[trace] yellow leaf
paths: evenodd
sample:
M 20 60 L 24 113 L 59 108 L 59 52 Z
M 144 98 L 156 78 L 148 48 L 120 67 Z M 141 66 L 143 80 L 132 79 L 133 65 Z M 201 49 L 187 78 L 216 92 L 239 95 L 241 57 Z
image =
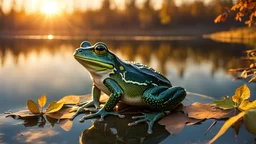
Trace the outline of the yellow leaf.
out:
M 249 98 L 250 96 L 250 90 L 246 84 L 242 85 L 241 87 L 237 88 L 234 96 L 232 96 L 232 100 L 238 104 L 239 104 L 243 101 Z
M 239 110 L 242 111 L 250 110 L 251 109 L 255 109 L 256 107 L 256 100 L 255 100 L 252 102 L 251 102 L 248 100 L 244 100 L 239 106 Z
M 242 112 L 241 112 L 237 115 L 230 118 L 226 121 L 219 131 L 215 136 L 214 138 L 209 141 L 209 143 L 212 143 L 216 140 L 227 131 L 228 128 L 230 127 L 237 121 L 246 114 L 245 113 L 244 111 Z
M 252 133 L 252 134 L 256 135 L 256 125 L 255 121 L 256 117 L 256 110 L 254 109 L 255 110 L 246 111 L 246 114 L 244 116 L 244 126 L 248 132 Z
M 48 106 L 46 110 L 46 113 L 53 113 L 58 111 L 63 107 L 64 103 L 65 102 L 62 102 L 58 103 L 54 101 L 52 102 L 48 105 Z
M 38 105 L 39 104 L 37 104 L 33 101 L 32 100 L 28 100 L 27 103 L 27 107 L 30 112 L 34 114 L 39 114 L 40 112 Z
M 39 104 L 41 108 L 45 106 L 47 99 L 46 95 L 44 93 L 44 95 L 38 98 L 38 104 Z

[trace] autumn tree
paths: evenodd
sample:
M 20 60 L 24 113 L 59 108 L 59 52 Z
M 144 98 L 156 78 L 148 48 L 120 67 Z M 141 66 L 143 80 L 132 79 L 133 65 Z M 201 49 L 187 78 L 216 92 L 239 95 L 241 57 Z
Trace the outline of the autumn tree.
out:
M 153 19 L 154 15 L 154 11 L 150 3 L 150 0 L 146 0 L 142 8 L 143 9 L 140 9 L 139 13 L 139 17 L 140 25 L 142 29 L 148 28 L 152 26 L 154 18 Z
M 162 5 L 159 15 L 161 23 L 161 24 L 165 25 L 170 23 L 172 19 L 173 16 L 175 15 L 177 8 L 173 0 L 164 0 L 162 4 Z

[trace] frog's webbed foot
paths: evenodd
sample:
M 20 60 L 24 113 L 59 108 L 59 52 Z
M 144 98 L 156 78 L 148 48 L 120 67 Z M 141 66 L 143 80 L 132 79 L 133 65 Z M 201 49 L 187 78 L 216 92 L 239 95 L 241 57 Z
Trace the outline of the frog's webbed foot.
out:
M 146 122 L 148 124 L 148 128 L 147 132 L 150 134 L 152 134 L 153 131 L 152 131 L 154 123 L 163 117 L 164 117 L 164 112 L 156 112 L 152 113 L 143 113 L 143 115 L 137 116 L 133 116 L 132 119 L 140 119 L 138 120 L 128 124 L 128 126 L 132 126 L 137 124 L 139 123 Z
M 77 112 L 69 119 L 72 120 L 78 115 L 83 112 L 87 111 L 92 112 L 98 112 L 100 108 L 99 103 L 95 102 L 92 100 L 90 101 L 89 101 L 85 103 L 82 104 L 84 105 L 82 105 L 76 110 L 72 110 L 69 112 Z M 96 107 L 94 108 L 89 108 L 93 106 L 94 106 Z
M 97 117 L 100 116 L 100 117 L 99 121 L 103 121 L 105 116 L 110 115 L 115 115 L 121 117 L 119 118 L 124 118 L 125 116 L 120 114 L 117 112 L 112 111 L 110 112 L 107 111 L 103 108 L 101 108 L 98 112 L 91 114 L 87 115 L 83 117 L 78 121 L 83 122 L 84 122 L 84 120 Z

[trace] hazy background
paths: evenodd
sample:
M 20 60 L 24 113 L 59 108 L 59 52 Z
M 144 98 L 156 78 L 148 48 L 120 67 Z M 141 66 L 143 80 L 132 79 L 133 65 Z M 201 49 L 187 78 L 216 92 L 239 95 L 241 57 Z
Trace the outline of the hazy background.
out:
M 226 7 L 231 7 L 237 0 L 0 0 L 0 35 L 46 34 L 59 35 L 84 35 L 91 36 L 104 35 L 108 36 L 115 35 L 121 36 L 148 35 L 156 35 L 160 36 L 167 35 L 200 35 L 228 29 L 244 24 L 234 21 L 231 13 L 231 15 L 226 23 L 216 24 L 213 22 L 216 16 L 222 13 Z

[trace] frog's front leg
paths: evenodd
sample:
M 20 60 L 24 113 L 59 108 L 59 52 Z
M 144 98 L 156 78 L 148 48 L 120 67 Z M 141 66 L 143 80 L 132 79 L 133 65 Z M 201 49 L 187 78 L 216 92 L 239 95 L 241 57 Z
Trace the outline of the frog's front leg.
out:
M 147 113 L 143 113 L 143 115 L 141 116 L 134 116 L 133 119 L 141 119 L 127 125 L 131 126 L 143 122 L 147 122 L 148 124 L 148 133 L 151 134 L 154 123 L 164 117 L 165 113 L 165 111 L 171 111 L 177 107 L 184 99 L 186 96 L 186 92 L 184 88 L 180 87 L 170 87 L 170 88 L 163 86 L 157 86 L 159 87 L 154 87 L 145 91 L 143 94 L 143 101 L 148 104 L 149 107 L 156 111 L 157 112 Z
M 112 111 L 121 98 L 122 94 L 123 96 L 123 91 L 117 83 L 113 80 L 109 78 L 108 78 L 104 80 L 104 85 L 108 88 L 111 93 L 111 94 L 108 101 L 107 102 L 104 106 L 103 108 L 102 108 L 97 112 L 93 114 L 91 114 L 84 116 L 81 120 L 80 118 L 80 122 L 82 122 L 86 119 L 92 118 L 100 116 L 102 118 L 100 119 L 101 121 L 103 120 L 105 116 L 110 115 L 116 115 L 123 119 L 124 115 L 119 114 L 118 112 L 114 112 Z
M 100 98 L 101 92 L 94 84 L 92 87 L 92 95 L 93 99 L 88 102 L 85 103 L 77 109 L 75 114 L 69 119 L 73 120 L 79 113 L 81 113 L 85 111 L 85 108 L 92 107 L 90 106 L 95 106 L 95 109 L 91 108 L 93 109 L 88 109 L 89 111 L 94 112 L 99 110 L 100 108 L 100 104 L 99 100 Z M 73 112 L 72 110 L 71 112 Z

